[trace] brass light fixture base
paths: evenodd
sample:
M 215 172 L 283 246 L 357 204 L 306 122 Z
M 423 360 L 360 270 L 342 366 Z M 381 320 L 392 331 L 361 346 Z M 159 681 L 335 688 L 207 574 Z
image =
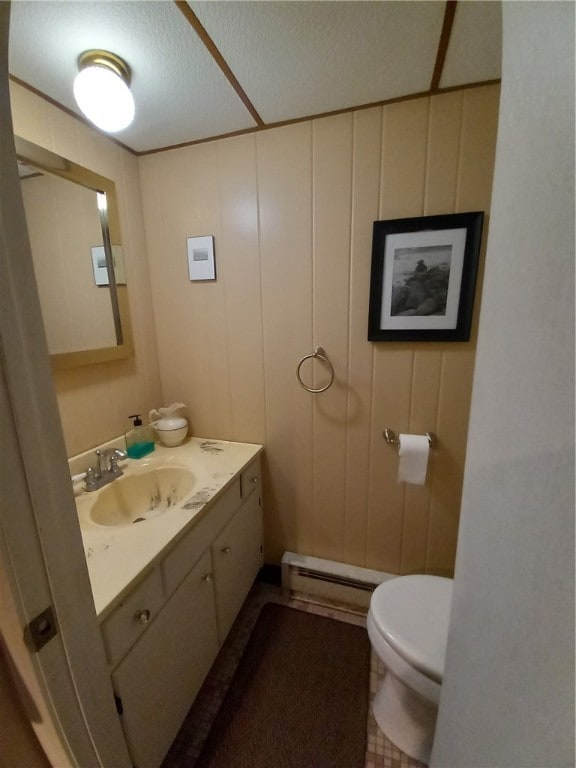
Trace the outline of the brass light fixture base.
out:
M 131 82 L 131 70 L 128 64 L 121 58 L 115 54 L 104 50 L 94 49 L 83 52 L 78 59 L 78 67 L 79 71 L 89 66 L 99 66 L 107 68 L 111 70 L 116 74 L 129 86 Z

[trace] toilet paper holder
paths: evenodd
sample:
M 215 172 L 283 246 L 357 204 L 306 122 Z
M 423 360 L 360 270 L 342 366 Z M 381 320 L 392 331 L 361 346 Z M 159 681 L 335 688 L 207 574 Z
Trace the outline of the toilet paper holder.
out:
M 383 436 L 386 443 L 395 446 L 399 446 L 399 440 L 395 432 L 391 429 L 385 428 L 383 432 Z M 431 432 L 426 432 L 425 435 L 428 440 L 430 448 L 436 447 L 437 443 L 437 438 L 435 434 Z

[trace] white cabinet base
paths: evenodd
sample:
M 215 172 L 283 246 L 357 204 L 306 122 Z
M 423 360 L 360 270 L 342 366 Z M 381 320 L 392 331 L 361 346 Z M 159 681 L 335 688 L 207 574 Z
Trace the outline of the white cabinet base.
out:
M 135 768 L 159 768 L 194 700 L 262 564 L 261 467 L 259 457 L 241 471 L 227 489 L 196 525 L 163 553 L 162 560 L 136 585 L 101 627 L 112 667 L 117 664 L 111 673 L 114 690 L 119 700 L 123 728 Z
M 203 579 L 212 572 L 210 552 L 207 552 L 166 604 L 162 611 L 129 653 L 112 674 L 114 689 L 121 702 L 123 712 L 121 719 L 134 764 L 139 768 L 158 768 L 166 754 L 198 691 L 217 654 L 219 646 L 217 632 L 212 580 Z

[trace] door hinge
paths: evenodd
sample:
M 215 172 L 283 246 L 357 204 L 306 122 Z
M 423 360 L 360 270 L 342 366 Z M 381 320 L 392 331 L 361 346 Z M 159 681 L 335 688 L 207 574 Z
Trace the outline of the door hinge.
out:
M 39 652 L 58 632 L 56 619 L 52 605 L 51 605 L 28 623 L 24 629 L 24 639 L 27 646 L 32 652 Z

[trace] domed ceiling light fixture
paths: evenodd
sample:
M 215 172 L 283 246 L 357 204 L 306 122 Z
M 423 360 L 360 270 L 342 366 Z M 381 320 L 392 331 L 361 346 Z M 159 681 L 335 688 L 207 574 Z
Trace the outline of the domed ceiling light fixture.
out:
M 88 50 L 81 54 L 78 60 L 79 72 L 75 79 L 73 89 L 77 104 L 86 117 L 100 129 L 110 134 L 123 130 L 132 122 L 135 112 L 134 100 L 130 90 L 131 70 L 127 63 L 115 54 L 101 50 Z

